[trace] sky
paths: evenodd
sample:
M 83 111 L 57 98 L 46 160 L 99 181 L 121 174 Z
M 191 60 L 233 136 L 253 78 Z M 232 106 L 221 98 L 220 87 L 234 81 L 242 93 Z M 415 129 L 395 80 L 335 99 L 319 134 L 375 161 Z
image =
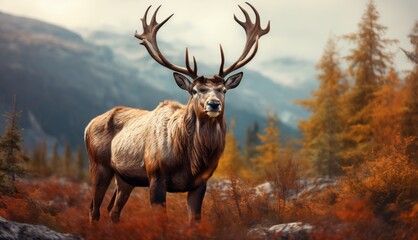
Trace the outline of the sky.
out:
M 125 0 L 121 1 L 111 0 L 0 0 L 0 11 L 11 14 L 29 17 L 59 25 L 77 32 L 99 29 L 117 32 L 131 37 L 136 30 L 143 31 L 140 21 L 148 5 L 153 5 L 152 12 L 157 6 L 162 5 L 157 18 L 160 22 L 174 12 L 174 16 L 159 30 L 158 39 L 174 43 L 180 53 L 188 46 L 190 52 L 199 61 L 218 66 L 220 62 L 219 44 L 223 45 L 227 64 L 235 61 L 241 53 L 245 42 L 245 32 L 233 19 L 234 14 L 243 21 L 244 17 L 237 5 L 241 5 L 253 16 L 250 8 L 242 1 L 209 0 L 211 1 L 175 0 L 166 1 L 158 0 Z M 356 32 L 368 0 L 255 0 L 250 3 L 257 9 L 261 17 L 262 28 L 267 25 L 268 20 L 272 21 L 270 33 L 260 38 L 258 54 L 246 67 L 258 70 L 280 83 L 295 87 L 310 81 L 315 74 L 315 65 L 320 59 L 327 41 L 332 35 L 337 36 Z M 380 15 L 380 23 L 388 28 L 385 37 L 398 40 L 401 47 L 409 50 L 411 46 L 407 37 L 418 18 L 418 0 L 374 0 Z M 396 66 L 401 71 L 412 69 L 412 64 L 408 62 L 398 48 L 394 46 L 393 50 L 396 54 Z M 345 41 L 340 41 L 338 47 L 342 53 L 351 47 Z M 207 75 L 213 75 L 213 73 L 203 73 Z M 302 66 L 299 70 L 297 66 Z

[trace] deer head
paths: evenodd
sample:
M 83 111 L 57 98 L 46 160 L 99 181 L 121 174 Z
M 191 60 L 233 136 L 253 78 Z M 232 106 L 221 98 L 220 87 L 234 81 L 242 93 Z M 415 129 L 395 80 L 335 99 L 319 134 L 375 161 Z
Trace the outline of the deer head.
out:
M 160 23 L 157 22 L 156 17 L 157 13 L 161 6 L 158 7 L 154 13 L 149 24 L 147 22 L 147 15 L 151 6 L 148 7 L 143 18 L 141 19 L 144 32 L 141 34 L 135 33 L 135 37 L 143 41 L 140 44 L 144 46 L 152 58 L 157 62 L 163 66 L 174 71 L 173 76 L 178 86 L 189 93 L 191 97 L 190 101 L 193 102 L 194 109 L 197 116 L 213 118 L 223 115 L 224 107 L 224 99 L 227 91 L 236 87 L 240 84 L 243 75 L 242 71 L 226 78 L 227 75 L 242 67 L 254 58 L 258 49 L 258 41 L 260 37 L 268 33 L 270 29 L 270 21 L 265 29 L 262 29 L 260 25 L 260 16 L 254 7 L 250 3 L 245 3 L 252 8 L 255 13 L 256 19 L 254 23 L 250 19 L 248 12 L 239 6 L 245 17 L 245 22 L 240 21 L 234 14 L 235 21 L 244 28 L 246 35 L 246 43 L 243 51 L 238 60 L 228 67 L 224 68 L 225 57 L 222 47 L 220 45 L 221 61 L 219 72 L 212 77 L 200 76 L 197 73 L 197 65 L 196 60 L 193 56 L 193 69 L 190 65 L 188 51 L 186 47 L 185 59 L 186 67 L 181 67 L 172 63 L 165 58 L 159 49 L 156 37 L 158 31 L 173 15 L 173 14 Z

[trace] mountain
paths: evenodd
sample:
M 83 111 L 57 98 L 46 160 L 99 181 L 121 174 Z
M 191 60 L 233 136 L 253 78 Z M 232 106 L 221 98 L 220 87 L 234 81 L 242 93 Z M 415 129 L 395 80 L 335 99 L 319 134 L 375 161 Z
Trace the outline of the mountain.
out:
M 145 50 L 132 35 L 119 39 L 125 42 L 125 48 L 114 48 L 109 44 L 99 44 L 66 29 L 36 20 L 0 13 L 0 111 L 10 110 L 13 95 L 17 96 L 17 109 L 22 110 L 23 114 L 20 124 L 24 129 L 25 140 L 29 145 L 44 137 L 50 142 L 70 142 L 73 146 L 82 144 L 84 128 L 92 118 L 115 106 L 121 105 L 152 109 L 165 99 L 174 99 L 185 103 L 188 97 L 186 93 L 177 87 L 172 77 L 172 72 L 164 69 L 147 56 Z M 291 94 L 258 73 L 245 71 L 245 78 L 238 89 L 227 93 L 227 118 L 233 117 L 237 120 L 236 131 L 238 138 L 243 139 L 245 128 L 254 122 L 264 123 L 264 107 L 263 102 L 272 103 L 278 108 L 282 107 L 291 110 L 288 106 L 281 104 L 280 99 L 287 98 L 286 94 Z M 284 135 L 298 135 L 296 130 L 282 123 L 281 127 Z M 167 49 L 171 48 L 170 43 L 163 43 Z M 110 33 L 102 33 L 101 40 L 104 34 L 113 35 Z

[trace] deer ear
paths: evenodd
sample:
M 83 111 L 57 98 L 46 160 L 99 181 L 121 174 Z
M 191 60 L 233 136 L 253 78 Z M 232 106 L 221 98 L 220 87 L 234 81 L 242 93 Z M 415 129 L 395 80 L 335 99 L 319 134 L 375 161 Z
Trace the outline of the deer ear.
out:
M 180 88 L 189 92 L 190 92 L 190 88 L 191 84 L 190 80 L 189 80 L 183 75 L 179 73 L 175 72 L 173 74 L 175 80 L 177 84 Z
M 239 72 L 239 73 L 233 75 L 228 78 L 225 82 L 225 86 L 228 90 L 231 89 L 235 88 L 239 85 L 241 80 L 243 76 L 243 72 Z

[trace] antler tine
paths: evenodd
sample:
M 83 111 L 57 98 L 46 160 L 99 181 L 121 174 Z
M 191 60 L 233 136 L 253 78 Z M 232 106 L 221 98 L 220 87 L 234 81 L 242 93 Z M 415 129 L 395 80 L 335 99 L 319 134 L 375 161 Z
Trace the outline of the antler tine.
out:
M 219 76 L 223 76 L 224 72 L 223 74 L 224 61 L 225 61 L 223 49 L 221 43 L 220 45 L 221 61 L 220 69 L 219 72 Z
M 161 6 L 161 4 L 155 11 L 151 19 L 150 25 L 158 25 L 158 24 L 156 20 L 156 16 Z
M 188 51 L 186 48 L 186 68 L 178 66 L 172 63 L 166 59 L 159 49 L 156 36 L 158 31 L 174 14 L 172 14 L 159 24 L 156 19 L 157 18 L 157 14 L 161 6 L 161 4 L 154 12 L 151 18 L 151 21 L 148 25 L 147 20 L 148 13 L 151 6 L 148 7 L 145 13 L 143 18 L 141 19 L 143 27 L 143 33 L 139 34 L 135 31 L 135 37 L 142 40 L 141 45 L 145 46 L 145 47 L 152 58 L 157 62 L 163 66 L 170 69 L 184 74 L 194 79 L 197 77 L 197 66 L 195 58 L 193 58 L 194 62 L 194 70 L 192 70 L 189 63 L 188 55 Z
M 151 4 L 147 9 L 145 13 L 143 18 L 141 18 L 142 23 L 143 27 L 143 29 L 146 29 L 148 25 L 147 24 L 147 15 L 149 11 L 152 6 Z
M 188 48 L 186 48 L 186 57 L 185 55 L 186 63 L 186 67 L 188 71 L 196 75 L 197 75 L 197 65 L 195 57 L 193 55 L 193 62 L 194 66 L 193 70 L 191 69 L 189 61 Z
M 253 7 L 250 3 L 246 2 L 246 4 L 250 6 L 253 10 L 255 14 L 256 18 L 255 25 L 260 25 L 260 17 L 258 11 L 254 8 L 256 7 Z
M 239 5 L 238 6 L 241 10 L 243 13 L 245 17 L 245 22 L 241 21 L 237 18 L 235 14 L 234 15 L 234 20 L 243 27 L 246 32 L 247 32 L 248 29 L 247 28 L 251 26 L 248 26 L 249 24 L 252 25 L 251 20 L 247 11 Z
M 234 14 L 234 18 L 237 23 L 243 27 L 246 33 L 246 42 L 242 53 L 238 60 L 226 69 L 223 68 L 224 62 L 224 56 L 222 46 L 221 49 L 221 64 L 219 74 L 219 76 L 224 77 L 233 71 L 239 69 L 253 59 L 257 52 L 258 48 L 258 41 L 260 37 L 268 33 L 270 29 L 270 20 L 268 23 L 266 28 L 264 30 L 261 26 L 259 13 L 257 11 L 250 3 L 247 2 L 245 3 L 251 7 L 255 14 L 255 22 L 253 23 L 248 13 L 245 9 L 238 5 L 245 17 L 245 21 L 240 21 Z M 253 52 L 248 56 L 251 50 L 252 48 Z
M 197 76 L 197 63 L 195 58 L 193 55 L 193 59 L 194 69 L 193 71 L 196 76 Z

